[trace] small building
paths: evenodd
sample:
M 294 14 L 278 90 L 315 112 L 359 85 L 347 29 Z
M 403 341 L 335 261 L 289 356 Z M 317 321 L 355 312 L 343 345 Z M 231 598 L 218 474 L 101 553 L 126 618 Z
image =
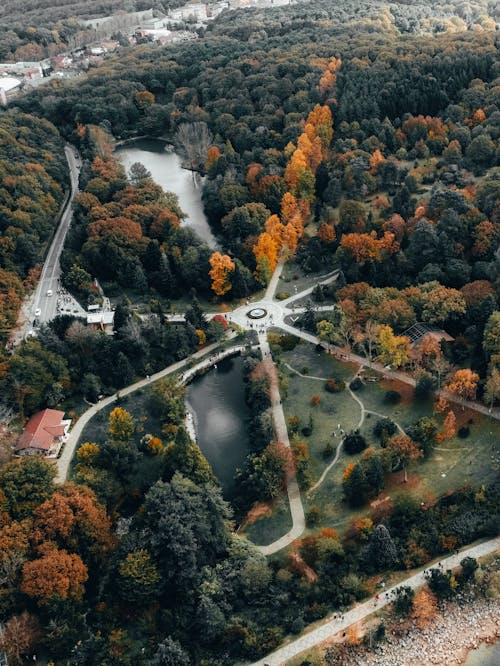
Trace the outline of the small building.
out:
M 63 411 L 51 409 L 46 409 L 32 416 L 25 427 L 24 430 L 15 447 L 15 453 L 20 456 L 29 455 L 41 455 L 48 458 L 56 458 L 61 448 L 62 444 L 66 441 L 71 420 L 65 420 Z
M 443 340 L 447 342 L 451 342 L 455 339 L 445 331 L 422 322 L 417 322 L 404 331 L 401 335 L 408 337 L 412 347 L 420 345 L 425 337 L 429 336 L 440 342 Z
M 14 77 L 6 76 L 2 76 L 0 79 L 0 104 L 6 105 L 11 96 L 18 92 L 21 86 L 22 81 Z
M 114 311 L 112 310 L 107 311 L 87 312 L 87 325 L 97 330 L 104 332 L 109 335 L 113 335 Z

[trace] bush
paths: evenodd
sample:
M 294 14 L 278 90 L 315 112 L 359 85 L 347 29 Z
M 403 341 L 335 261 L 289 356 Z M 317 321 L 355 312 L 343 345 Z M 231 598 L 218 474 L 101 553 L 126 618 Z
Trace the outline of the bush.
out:
M 415 388 L 415 398 L 420 399 L 424 399 L 433 393 L 436 387 L 436 380 L 431 375 L 427 373 L 423 373 L 417 380 Z
M 332 443 L 328 442 L 325 446 L 322 452 L 322 455 L 323 459 L 327 459 L 331 457 L 333 454 L 335 449 Z
M 312 505 L 306 514 L 306 521 L 307 527 L 313 527 L 319 523 L 320 517 L 320 510 L 316 505 Z
M 398 615 L 405 616 L 409 614 L 412 609 L 413 605 L 413 599 L 415 595 L 414 591 L 411 587 L 407 586 L 401 586 L 396 589 L 396 598 L 394 602 L 394 610 Z
M 315 407 L 319 405 L 321 401 L 321 399 L 320 395 L 316 394 L 313 394 L 311 397 L 311 405 Z
M 459 438 L 463 439 L 467 438 L 470 434 L 470 428 L 467 426 L 463 426 L 459 428 L 458 433 L 457 432 Z
M 351 382 L 349 386 L 352 391 L 357 391 L 363 388 L 363 384 L 362 380 L 358 377 L 355 377 Z
M 290 294 L 287 292 L 283 291 L 276 293 L 276 299 L 279 300 L 284 300 L 288 298 L 289 298 Z
M 383 400 L 384 403 L 394 405 L 398 404 L 401 400 L 401 395 L 398 391 L 392 390 L 390 390 L 385 393 Z
M 328 378 L 325 384 L 325 390 L 331 393 L 339 393 L 345 389 L 345 383 L 341 380 L 334 378 Z
M 380 439 L 383 447 L 389 438 L 397 432 L 397 426 L 391 419 L 387 418 L 383 418 L 378 420 L 373 429 L 373 435 Z
M 353 455 L 362 451 L 367 448 L 367 443 L 364 437 L 357 431 L 349 433 L 345 438 L 344 443 L 344 449 L 348 454 Z

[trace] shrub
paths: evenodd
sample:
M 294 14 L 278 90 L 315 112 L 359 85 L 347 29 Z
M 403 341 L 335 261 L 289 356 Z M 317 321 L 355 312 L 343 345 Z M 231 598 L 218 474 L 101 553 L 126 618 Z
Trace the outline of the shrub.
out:
M 319 405 L 321 401 L 320 395 L 316 394 L 315 394 L 311 396 L 311 405 L 315 407 Z
M 413 599 L 415 595 L 414 591 L 411 587 L 407 586 L 401 586 L 396 589 L 396 598 L 394 602 L 394 610 L 398 615 L 405 616 L 409 614 L 413 607 Z
M 276 293 L 276 299 L 279 300 L 284 300 L 288 298 L 289 298 L 290 294 L 287 292 L 283 291 Z
M 433 376 L 427 373 L 422 373 L 417 380 L 415 388 L 415 398 L 420 399 L 424 399 L 431 395 L 436 387 L 436 381 Z
M 328 378 L 325 384 L 325 390 L 331 393 L 339 393 L 345 389 L 345 383 L 341 380 L 334 378 Z
M 320 510 L 316 505 L 312 505 L 306 514 L 306 521 L 307 527 L 313 527 L 319 523 L 320 517 Z
M 460 427 L 457 434 L 459 435 L 457 436 L 463 439 L 467 438 L 470 434 L 470 428 L 467 426 L 463 426 L 461 427 Z
M 352 391 L 357 391 L 363 388 L 363 386 L 364 386 L 362 381 L 359 377 L 355 377 L 351 382 L 349 386 Z
M 377 421 L 373 429 L 373 435 L 380 439 L 383 447 L 389 438 L 397 432 L 397 427 L 395 423 L 389 418 L 382 418 Z
M 325 460 L 326 459 L 330 458 L 333 454 L 335 449 L 334 448 L 333 444 L 329 441 L 325 446 L 322 452 L 322 456 Z
M 362 451 L 367 447 L 367 443 L 364 437 L 357 431 L 349 433 L 345 438 L 344 443 L 344 449 L 348 454 L 353 455 Z
M 392 390 L 390 390 L 385 393 L 383 400 L 384 403 L 393 405 L 398 404 L 401 400 L 401 395 L 398 391 Z

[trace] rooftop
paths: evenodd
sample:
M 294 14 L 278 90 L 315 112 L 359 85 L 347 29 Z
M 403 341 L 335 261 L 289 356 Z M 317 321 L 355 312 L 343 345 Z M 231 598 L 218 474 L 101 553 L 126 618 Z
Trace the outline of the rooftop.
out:
M 24 430 L 15 447 L 17 451 L 31 447 L 48 451 L 52 444 L 55 437 L 61 437 L 64 435 L 65 425 L 62 421 L 64 417 L 64 412 L 59 410 L 46 409 L 32 416 L 26 425 Z

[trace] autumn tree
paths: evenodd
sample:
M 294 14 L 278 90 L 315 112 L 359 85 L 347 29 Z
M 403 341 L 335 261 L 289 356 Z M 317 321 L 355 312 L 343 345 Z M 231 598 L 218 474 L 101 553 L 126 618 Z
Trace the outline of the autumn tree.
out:
M 461 369 L 456 371 L 444 388 L 448 392 L 458 397 L 463 400 L 472 400 L 475 398 L 477 386 L 479 379 L 479 375 L 473 371 L 466 369 Z
M 413 604 L 412 617 L 416 622 L 418 627 L 422 629 L 432 621 L 436 615 L 438 609 L 436 596 L 429 590 L 422 588 L 415 595 L 413 599 Z
M 26 661 L 36 650 L 38 645 L 42 638 L 42 633 L 40 624 L 37 618 L 24 610 L 20 615 L 14 615 L 6 622 L 0 634 L 0 651 L 5 653 L 8 659 L 8 663 L 14 666 L 18 666 Z
M 410 462 L 422 457 L 422 453 L 416 444 L 407 435 L 395 435 L 388 440 L 387 447 L 393 458 L 393 465 L 397 466 L 402 465 L 404 472 L 404 482 L 407 483 L 407 466 Z
M 93 564 L 101 563 L 104 557 L 111 549 L 113 542 L 111 531 L 111 523 L 104 508 L 97 500 L 93 491 L 84 486 L 73 484 L 65 484 L 41 505 L 35 509 L 33 516 L 33 540 L 39 543 L 49 541 L 56 544 L 60 547 L 80 554 L 84 561 Z
M 380 327 L 378 337 L 379 353 L 379 357 L 382 363 L 389 364 L 394 367 L 398 368 L 408 363 L 410 351 L 410 342 L 408 336 L 396 336 L 390 326 L 384 325 Z
M 456 434 L 457 430 L 456 423 L 456 417 L 453 410 L 449 410 L 444 420 L 442 432 L 437 435 L 438 442 L 444 440 L 453 438 Z
M 52 600 L 70 598 L 78 600 L 82 598 L 84 590 L 84 584 L 87 580 L 88 576 L 87 568 L 77 554 L 70 554 L 65 550 L 57 550 L 53 546 L 39 558 L 28 562 L 23 565 L 21 586 L 21 591 L 28 596 L 37 600 L 39 604 L 45 604 Z
M 491 410 L 495 401 L 500 400 L 500 371 L 497 367 L 493 367 L 490 374 L 487 378 L 485 386 L 484 397 L 486 404 L 489 404 Z
M 126 442 L 130 440 L 133 434 L 135 427 L 134 429 L 133 417 L 129 412 L 117 406 L 110 414 L 109 421 L 109 431 L 110 437 L 114 440 Z
M 161 577 L 155 564 L 152 562 L 150 554 L 147 550 L 141 549 L 127 554 L 124 560 L 120 562 L 118 569 L 119 574 L 118 579 L 118 588 L 120 595 L 125 601 L 136 604 L 141 604 L 148 603 L 160 594 L 161 590 Z
M 266 232 L 265 232 L 259 236 L 257 243 L 253 249 L 257 264 L 256 271 L 256 279 L 262 284 L 267 284 L 276 266 L 278 255 L 278 248 L 273 238 Z
M 235 264 L 228 255 L 224 255 L 219 252 L 214 252 L 210 258 L 209 262 L 211 267 L 209 274 L 212 280 L 211 288 L 219 297 L 231 290 L 230 275 L 235 270 Z

